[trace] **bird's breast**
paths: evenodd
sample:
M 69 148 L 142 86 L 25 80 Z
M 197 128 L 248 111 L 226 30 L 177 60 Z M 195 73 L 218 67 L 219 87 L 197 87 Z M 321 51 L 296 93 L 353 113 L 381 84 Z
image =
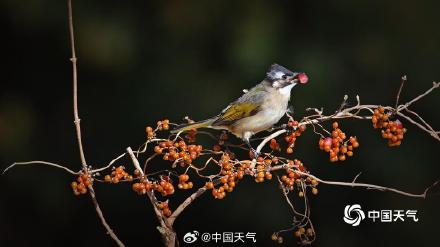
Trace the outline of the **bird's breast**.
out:
M 280 120 L 284 115 L 287 109 L 289 98 L 276 92 L 272 92 L 270 96 L 268 96 L 264 102 L 260 107 L 260 111 L 256 114 L 250 117 L 243 118 L 235 123 L 232 127 L 232 131 L 236 133 L 239 137 L 243 132 L 251 132 L 254 134 L 266 130 L 270 128 Z

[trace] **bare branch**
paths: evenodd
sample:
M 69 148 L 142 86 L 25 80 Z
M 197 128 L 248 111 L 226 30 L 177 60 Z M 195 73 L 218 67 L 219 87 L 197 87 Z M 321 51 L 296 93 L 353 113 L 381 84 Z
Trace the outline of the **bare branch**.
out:
M 74 121 L 76 133 L 80 156 L 81 161 L 84 173 L 88 173 L 87 164 L 85 157 L 82 143 L 80 121 L 78 110 L 78 101 L 77 96 L 78 92 L 77 79 L 77 61 L 75 49 L 74 29 L 73 24 L 72 4 L 71 0 L 67 0 L 68 8 L 68 15 L 69 29 L 71 49 L 72 74 L 73 80 L 73 105 Z M 96 212 L 107 232 L 116 243 L 119 246 L 125 246 L 119 239 L 110 227 L 106 221 L 103 214 L 98 202 L 96 198 L 95 192 L 91 183 L 88 187 L 88 190 L 95 208 Z
M 150 190 L 151 191 L 147 191 L 147 195 L 152 205 L 155 212 L 157 218 L 161 226 L 156 227 L 166 242 L 167 243 L 171 246 L 174 246 L 175 242 L 176 234 L 173 229 L 172 227 L 172 223 L 163 215 L 161 211 L 158 207 L 158 202 L 156 198 L 155 197 L 154 192 Z M 127 147 L 127 151 L 130 157 L 135 168 L 141 173 L 142 177 L 146 179 L 148 182 L 148 179 L 145 175 L 143 170 L 141 169 L 140 164 L 138 160 L 134 154 L 131 148 L 132 147 Z
M 11 169 L 16 166 L 27 165 L 31 165 L 35 164 L 46 165 L 58 168 L 64 170 L 73 175 L 79 175 L 81 171 L 76 172 L 69 169 L 65 166 L 50 162 L 42 161 L 30 161 L 26 162 L 15 162 L 11 165 L 6 168 L 2 173 L 2 175 L 6 173 L 9 169 Z
M 438 181 L 436 182 L 423 192 L 425 193 L 417 194 L 411 193 L 400 190 L 394 188 L 382 186 L 371 184 L 366 183 L 344 182 L 334 181 L 324 180 L 317 177 L 311 174 L 299 171 L 296 171 L 296 173 L 315 179 L 319 182 L 325 184 L 342 186 L 353 187 L 361 187 L 369 189 L 374 189 L 382 191 L 388 191 L 410 197 L 422 198 L 426 198 L 427 192 L 430 188 L 438 183 Z
M 404 104 L 397 107 L 397 110 L 400 111 L 403 109 L 408 107 L 415 102 L 426 96 L 430 93 L 435 89 L 439 87 L 440 87 L 440 82 L 433 82 L 433 86 L 426 91 L 420 95 L 416 97 L 410 101 Z
M 397 109 L 398 105 L 401 92 L 405 82 L 406 82 L 407 78 L 405 74 L 404 76 L 401 77 L 401 82 L 396 98 L 395 109 Z
M 172 225 L 177 217 L 183 212 L 183 210 L 206 191 L 206 189 L 205 187 L 201 187 L 194 193 L 190 196 L 183 202 L 177 208 L 168 219 L 168 220 L 170 223 Z

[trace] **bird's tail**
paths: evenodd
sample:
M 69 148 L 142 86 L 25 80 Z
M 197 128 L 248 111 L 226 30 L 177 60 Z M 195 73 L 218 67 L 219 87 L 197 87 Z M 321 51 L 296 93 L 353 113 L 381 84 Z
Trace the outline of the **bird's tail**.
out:
M 175 134 L 179 132 L 185 132 L 193 129 L 206 128 L 211 126 L 211 125 L 215 120 L 215 118 L 210 118 L 212 119 L 209 119 L 193 123 L 187 124 L 183 124 L 176 127 L 176 129 L 174 129 L 170 132 L 173 134 Z

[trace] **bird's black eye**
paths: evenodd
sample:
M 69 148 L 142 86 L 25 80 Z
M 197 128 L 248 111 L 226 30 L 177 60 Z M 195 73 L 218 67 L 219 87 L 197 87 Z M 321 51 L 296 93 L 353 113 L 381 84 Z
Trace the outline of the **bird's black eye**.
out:
M 287 75 L 284 74 L 282 77 L 282 79 L 287 79 Z

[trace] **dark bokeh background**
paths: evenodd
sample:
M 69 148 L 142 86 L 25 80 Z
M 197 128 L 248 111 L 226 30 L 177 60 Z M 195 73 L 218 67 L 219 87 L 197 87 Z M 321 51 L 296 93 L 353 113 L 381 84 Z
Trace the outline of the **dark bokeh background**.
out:
M 79 104 L 86 156 L 91 165 L 102 166 L 129 146 L 135 147 L 144 141 L 144 127 L 166 117 L 178 122 L 186 115 L 199 119 L 215 114 L 247 88 L 259 82 L 270 64 L 276 62 L 309 75 L 310 83 L 294 90 L 293 102 L 297 116 L 302 116 L 304 108 L 325 106 L 329 112 L 337 108 L 344 94 L 352 96 L 359 94 L 364 103 L 393 104 L 401 76 L 407 73 L 409 80 L 402 95 L 402 100 L 407 100 L 431 86 L 431 81 L 440 79 L 440 36 L 438 14 L 440 1 L 302 1 L 175 1 L 73 1 L 79 64 Z M 46 160 L 64 164 L 76 171 L 80 166 L 73 126 L 71 95 L 71 69 L 67 28 L 67 11 L 65 1 L 33 0 L 26 1 L 2 0 L 0 15 L 2 26 L 2 55 L 0 103 L 0 169 L 15 161 Z M 0 246 L 70 246 L 113 245 L 98 221 L 89 197 L 74 197 L 69 186 L 72 177 L 57 169 L 41 166 L 16 168 L 0 178 Z M 311 198 L 312 218 L 318 234 L 316 246 L 425 246 L 438 244 L 439 198 L 423 200 L 382 192 L 321 185 L 319 196 Z M 427 134 L 405 122 L 409 130 L 401 147 L 390 149 L 368 122 L 348 121 L 343 123 L 347 133 L 357 135 L 362 145 L 353 158 L 341 164 L 329 164 L 326 155 L 317 149 L 317 136 L 308 133 L 298 140 L 294 157 L 300 158 L 315 174 L 325 179 L 349 181 L 360 171 L 360 181 L 396 187 L 406 191 L 419 192 L 440 177 L 439 158 L 439 144 Z M 177 221 L 175 227 L 180 237 L 192 230 L 212 232 L 234 231 L 257 232 L 258 244 L 271 246 L 270 234 L 275 230 L 289 226 L 291 215 L 274 181 L 259 185 L 248 179 L 222 201 L 205 196 L 191 206 Z M 101 205 L 112 227 L 129 246 L 139 244 L 158 247 L 160 239 L 155 227 L 157 223 L 150 205 L 130 190 L 128 185 L 113 186 L 98 184 L 96 188 Z M 356 229 L 342 222 L 342 212 L 345 205 L 359 202 L 366 209 L 417 209 L 420 219 L 418 223 L 363 223 Z M 434 93 L 413 107 L 434 126 L 440 127 L 438 91 Z M 285 235 L 287 243 L 294 245 L 294 236 Z

